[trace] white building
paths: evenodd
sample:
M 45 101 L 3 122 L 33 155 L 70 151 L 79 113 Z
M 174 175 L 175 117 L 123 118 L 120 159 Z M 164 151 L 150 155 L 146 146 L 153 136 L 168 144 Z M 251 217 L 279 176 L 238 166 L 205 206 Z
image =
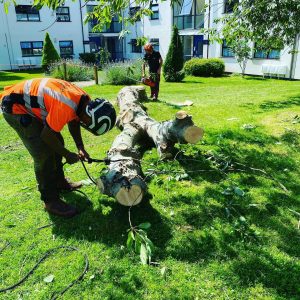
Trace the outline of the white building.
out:
M 171 38 L 172 26 L 176 24 L 179 29 L 183 41 L 185 61 L 195 56 L 205 58 L 218 57 L 224 60 L 227 72 L 240 72 L 240 68 L 226 43 L 222 45 L 215 43 L 209 44 L 208 37 L 199 32 L 200 28 L 215 26 L 213 20 L 220 17 L 225 13 L 230 13 L 232 7 L 227 0 L 181 0 L 180 4 L 170 7 L 170 1 L 153 1 L 150 7 L 153 12 L 152 16 L 146 16 L 132 25 L 126 27 L 115 19 L 110 26 L 101 32 L 93 32 L 92 28 L 95 22 L 91 21 L 85 24 L 83 20 L 87 12 L 92 10 L 96 2 L 90 1 L 84 4 L 79 0 L 74 2 L 67 0 L 64 5 L 54 11 L 44 6 L 41 10 L 32 9 L 30 0 L 19 0 L 16 7 L 10 6 L 8 14 L 4 12 L 3 4 L 0 4 L 0 70 L 16 69 L 23 66 L 40 66 L 41 54 L 45 32 L 49 32 L 51 38 L 59 54 L 63 57 L 79 58 L 79 53 L 96 51 L 101 47 L 105 47 L 111 54 L 112 60 L 139 58 L 143 56 L 142 47 L 137 45 L 137 38 L 143 36 L 153 43 L 156 49 L 160 51 L 163 58 L 166 56 Z M 290 48 L 280 50 L 275 49 L 270 52 L 262 51 L 253 51 L 252 56 L 247 65 L 246 74 L 263 75 L 263 71 L 278 74 L 287 78 L 300 79 L 300 54 L 289 54 Z M 131 6 L 124 14 L 132 14 L 140 8 L 131 1 Z M 119 40 L 119 34 L 123 28 L 131 32 Z M 203 9 L 205 5 L 208 5 L 204 14 Z M 299 40 L 297 48 L 299 51 Z

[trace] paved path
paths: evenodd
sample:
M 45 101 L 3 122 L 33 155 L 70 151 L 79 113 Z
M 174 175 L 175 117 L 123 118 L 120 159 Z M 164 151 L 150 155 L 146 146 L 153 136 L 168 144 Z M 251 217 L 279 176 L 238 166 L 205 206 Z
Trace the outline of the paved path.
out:
M 95 81 L 93 80 L 91 81 L 84 81 L 72 82 L 72 83 L 81 88 L 93 85 L 95 85 Z

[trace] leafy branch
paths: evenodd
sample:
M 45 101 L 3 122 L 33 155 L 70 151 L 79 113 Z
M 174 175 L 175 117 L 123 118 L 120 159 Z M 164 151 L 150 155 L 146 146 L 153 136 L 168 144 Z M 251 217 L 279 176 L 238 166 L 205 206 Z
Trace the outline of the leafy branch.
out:
M 146 265 L 151 263 L 151 259 L 154 248 L 152 241 L 148 238 L 147 234 L 147 230 L 152 226 L 149 222 L 142 223 L 136 226 L 133 226 L 131 222 L 130 213 L 130 206 L 128 214 L 129 218 L 130 229 L 128 229 L 127 247 L 132 250 L 136 253 L 140 255 L 140 259 L 143 265 Z

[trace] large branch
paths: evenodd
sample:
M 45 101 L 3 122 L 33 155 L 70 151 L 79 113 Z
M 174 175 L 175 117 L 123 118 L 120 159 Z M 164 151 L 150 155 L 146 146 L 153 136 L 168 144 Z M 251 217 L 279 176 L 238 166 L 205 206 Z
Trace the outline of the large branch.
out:
M 172 150 L 175 143 L 190 143 L 195 144 L 202 138 L 204 130 L 194 125 L 191 117 L 186 112 L 182 111 L 176 113 L 175 120 L 162 122 L 158 122 L 148 116 L 146 112 L 143 108 L 141 102 L 145 97 L 145 91 L 144 87 L 138 86 L 124 87 L 119 93 L 117 98 L 120 109 L 119 126 L 124 128 L 124 125 L 129 123 L 138 125 L 144 129 L 148 136 L 152 139 L 156 146 L 159 154 L 161 158 L 167 158 L 172 156 Z
M 124 131 L 116 137 L 111 148 L 108 153 L 108 158 L 110 161 L 108 172 L 98 180 L 98 186 L 102 193 L 112 196 L 120 203 L 127 206 L 136 205 L 142 200 L 147 188 L 142 178 L 142 173 L 140 163 L 140 156 L 135 147 L 138 143 L 142 143 L 150 137 L 156 145 L 159 154 L 161 158 L 170 157 L 175 143 L 196 143 L 203 137 L 203 130 L 194 125 L 191 117 L 185 112 L 181 111 L 176 114 L 175 120 L 162 122 L 158 122 L 148 116 L 143 106 L 140 101 L 147 100 L 145 88 L 140 86 L 124 87 L 119 93 L 117 98 L 120 111 L 117 124 Z

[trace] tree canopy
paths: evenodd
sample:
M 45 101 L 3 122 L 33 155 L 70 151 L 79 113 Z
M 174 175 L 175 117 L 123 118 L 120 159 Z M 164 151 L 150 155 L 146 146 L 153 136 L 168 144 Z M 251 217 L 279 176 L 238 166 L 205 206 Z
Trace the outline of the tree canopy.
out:
M 286 45 L 290 46 L 294 44 L 295 39 L 300 32 L 300 0 L 241 0 L 239 1 L 229 0 L 229 3 L 235 3 L 232 13 L 226 14 L 220 19 L 215 20 L 215 23 L 222 24 L 220 32 L 213 28 L 208 30 L 212 39 L 219 39 L 224 38 L 227 40 L 232 40 L 241 39 L 254 41 L 257 47 L 262 47 L 265 49 L 281 49 Z

